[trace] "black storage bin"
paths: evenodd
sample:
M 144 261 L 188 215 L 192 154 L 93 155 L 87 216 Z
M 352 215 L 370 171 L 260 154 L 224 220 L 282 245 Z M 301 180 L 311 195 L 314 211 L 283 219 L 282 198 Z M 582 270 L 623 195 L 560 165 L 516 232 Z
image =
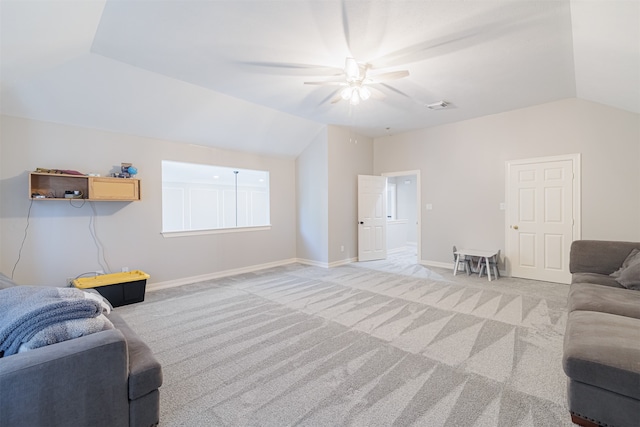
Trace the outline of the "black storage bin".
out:
M 74 287 L 82 289 L 94 289 L 107 299 L 113 307 L 115 307 L 144 301 L 147 279 L 151 276 L 141 271 L 137 270 L 128 272 L 100 275 L 92 277 L 80 278 L 73 281 Z

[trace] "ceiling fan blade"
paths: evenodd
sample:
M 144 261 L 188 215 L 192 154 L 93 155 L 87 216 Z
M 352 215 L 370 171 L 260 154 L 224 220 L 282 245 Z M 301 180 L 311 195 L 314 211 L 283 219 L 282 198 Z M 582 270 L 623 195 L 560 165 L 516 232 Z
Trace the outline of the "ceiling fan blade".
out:
M 250 61 L 248 62 L 239 62 L 240 64 L 254 67 L 258 67 L 262 69 L 260 72 L 264 72 L 271 68 L 273 73 L 284 74 L 306 75 L 313 76 L 343 76 L 344 70 L 335 67 L 311 64 L 297 63 L 254 61 Z
M 347 48 L 350 52 L 351 50 L 351 41 L 349 25 L 346 4 L 346 0 L 342 0 L 341 3 L 341 12 L 343 31 Z
M 385 83 L 381 83 L 380 85 L 393 92 L 405 98 L 406 98 L 412 102 L 422 106 L 426 105 L 425 104 L 425 103 L 418 100 L 404 92 L 389 85 Z
M 407 98 L 411 99 L 411 97 L 407 94 L 387 84 L 383 83 L 381 85 L 393 92 Z
M 400 71 L 395 71 L 378 74 L 367 78 L 365 81 L 367 83 L 378 83 L 384 81 L 393 80 L 402 78 L 406 77 L 410 74 L 408 70 L 402 70 Z
M 349 85 L 346 82 L 342 81 L 310 81 L 308 82 L 303 82 L 303 84 L 311 85 L 330 86 L 345 86 Z
M 522 31 L 529 26 L 534 25 L 548 13 L 546 9 L 542 9 L 536 14 L 519 14 L 508 20 L 503 19 L 508 10 L 499 5 L 500 12 L 494 9 L 488 9 L 483 12 L 468 16 L 455 23 L 454 27 L 459 28 L 459 30 L 410 46 L 388 53 L 380 57 L 368 60 L 369 65 L 374 69 L 404 65 L 449 54 L 473 47 L 498 38 L 510 36 L 512 33 Z M 509 6 L 517 10 L 515 4 Z
M 341 98 L 339 94 L 340 89 L 337 89 L 332 91 L 316 105 L 318 106 L 319 108 L 331 100 L 331 103 L 334 103 L 335 98 Z
M 386 96 L 383 92 L 378 89 L 374 87 L 368 87 L 368 88 L 371 92 L 371 97 L 374 99 L 379 100 L 383 100 L 387 97 Z

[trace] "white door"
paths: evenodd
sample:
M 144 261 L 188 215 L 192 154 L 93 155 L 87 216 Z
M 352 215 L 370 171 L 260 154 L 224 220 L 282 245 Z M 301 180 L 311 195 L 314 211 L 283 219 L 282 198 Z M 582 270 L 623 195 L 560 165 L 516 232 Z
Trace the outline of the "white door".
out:
M 579 181 L 576 181 L 576 170 L 579 170 L 579 155 L 516 161 L 507 163 L 507 257 L 510 264 L 512 276 L 561 283 L 570 283 L 569 256 L 571 242 L 579 237 L 579 195 Z
M 358 257 L 359 261 L 366 261 L 386 258 L 386 177 L 376 176 L 358 175 Z

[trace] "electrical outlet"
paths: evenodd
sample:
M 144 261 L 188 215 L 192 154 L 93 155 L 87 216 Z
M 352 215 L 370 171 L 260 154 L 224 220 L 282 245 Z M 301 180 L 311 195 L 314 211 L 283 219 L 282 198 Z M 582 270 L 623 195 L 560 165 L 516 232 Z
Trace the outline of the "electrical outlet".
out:
M 96 272 L 95 270 L 95 275 L 101 275 L 105 274 L 103 270 L 97 270 Z
M 340 247 L 340 251 L 343 252 L 344 252 L 344 245 L 341 245 Z
M 122 267 L 121 270 L 121 272 L 129 272 L 129 268 L 127 267 Z

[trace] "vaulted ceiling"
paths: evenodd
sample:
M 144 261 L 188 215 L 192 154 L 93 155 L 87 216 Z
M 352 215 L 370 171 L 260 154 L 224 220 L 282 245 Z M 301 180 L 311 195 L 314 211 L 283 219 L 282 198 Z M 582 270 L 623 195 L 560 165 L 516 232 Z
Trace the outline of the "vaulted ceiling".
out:
M 640 114 L 640 2 L 635 0 L 445 1 L 266 0 L 172 1 L 38 1 L 0 0 L 1 35 L 0 66 L 1 110 L 3 114 L 204 145 L 282 155 L 297 155 L 325 124 L 346 126 L 371 137 L 381 136 L 483 116 L 576 96 Z M 303 84 L 341 79 L 347 56 L 371 65 L 367 76 L 406 69 L 410 76 L 371 85 L 375 96 L 355 106 L 337 99 L 341 86 Z M 432 111 L 425 105 L 446 100 L 450 108 Z

